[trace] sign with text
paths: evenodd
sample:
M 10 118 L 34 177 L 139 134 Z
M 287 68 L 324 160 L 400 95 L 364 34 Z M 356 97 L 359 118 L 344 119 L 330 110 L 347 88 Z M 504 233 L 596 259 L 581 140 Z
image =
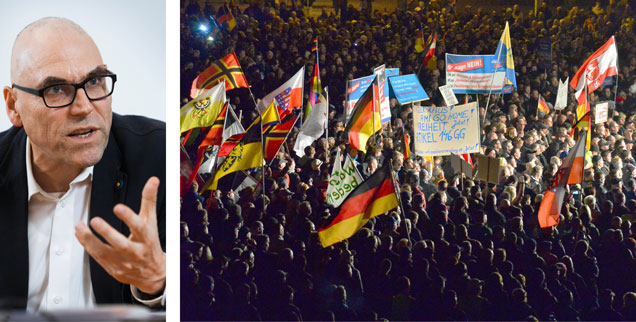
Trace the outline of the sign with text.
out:
M 451 86 L 455 94 L 469 94 L 490 93 L 488 92 L 498 93 L 502 92 L 502 87 L 504 83 L 505 73 L 505 68 L 497 65 L 498 71 L 495 73 L 495 63 L 497 59 L 492 55 L 464 55 L 446 54 L 446 84 Z M 503 88 L 503 93 L 512 93 L 513 85 L 508 85 Z
M 330 178 L 327 190 L 327 203 L 335 207 L 339 207 L 344 200 L 363 180 L 355 164 L 347 153 L 345 158 L 345 162 L 343 166 L 340 165 L 340 151 L 338 150 L 334 166 Z
M 442 94 L 447 106 L 457 105 L 458 101 L 455 95 L 451 86 L 449 85 L 439 86 L 440 93 Z
M 423 88 L 415 74 L 408 74 L 410 75 L 394 76 L 389 79 L 391 87 L 390 92 L 391 93 L 390 97 L 395 97 L 400 104 L 407 104 L 412 102 L 416 102 L 429 99 L 428 95 Z
M 421 156 L 440 156 L 454 154 L 474 153 L 479 152 L 480 147 L 479 136 L 479 114 L 477 102 L 472 102 L 464 105 L 450 106 L 428 107 L 416 106 L 413 108 L 414 116 L 414 131 L 415 153 Z
M 609 102 L 603 102 L 595 105 L 595 124 L 597 124 L 605 122 L 608 120 Z
M 365 91 L 371 84 L 376 74 L 348 81 L 348 85 L 346 95 L 346 117 L 347 123 L 349 119 L 355 104 Z M 390 122 L 391 117 L 390 110 L 390 106 L 388 101 L 389 93 L 389 87 L 384 85 L 384 96 L 388 99 L 384 109 L 381 102 L 380 111 L 382 123 Z M 386 77 L 397 76 L 399 73 L 399 68 L 385 68 L 385 73 Z

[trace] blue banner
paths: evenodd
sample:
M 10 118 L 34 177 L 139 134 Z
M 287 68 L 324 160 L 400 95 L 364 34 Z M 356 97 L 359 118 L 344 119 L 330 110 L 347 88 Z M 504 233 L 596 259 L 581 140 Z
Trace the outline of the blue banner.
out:
M 355 104 L 362 95 L 367 88 L 369 87 L 375 76 L 376 75 L 371 75 L 364 77 L 360 78 L 349 81 L 347 90 L 346 113 L 348 121 L 352 111 Z M 390 79 L 389 77 L 395 76 L 399 75 L 399 68 L 386 68 L 386 77 Z M 384 90 L 385 94 L 385 97 L 389 97 L 389 86 L 385 86 Z M 382 123 L 390 122 L 390 115 L 387 117 L 382 117 Z
M 506 68 L 499 65 L 495 74 L 495 64 L 497 60 L 494 55 L 462 55 L 446 54 L 446 83 L 452 86 L 454 94 L 471 94 L 506 93 L 512 92 L 513 86 L 509 85 L 503 87 L 505 78 Z
M 408 74 L 410 75 L 397 76 L 389 78 L 390 86 L 391 84 L 390 95 L 391 98 L 396 98 L 400 104 L 405 104 L 429 99 L 429 97 L 423 88 L 415 74 Z

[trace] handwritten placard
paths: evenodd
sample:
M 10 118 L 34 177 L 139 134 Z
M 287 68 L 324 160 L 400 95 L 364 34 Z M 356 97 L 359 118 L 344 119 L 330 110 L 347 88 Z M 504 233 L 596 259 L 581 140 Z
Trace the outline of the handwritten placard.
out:
M 480 147 L 479 136 L 479 114 L 477 102 L 472 102 L 467 104 L 454 106 L 425 107 L 419 106 L 414 107 L 414 136 L 415 154 L 423 156 L 440 156 L 454 154 L 474 153 L 479 152 Z

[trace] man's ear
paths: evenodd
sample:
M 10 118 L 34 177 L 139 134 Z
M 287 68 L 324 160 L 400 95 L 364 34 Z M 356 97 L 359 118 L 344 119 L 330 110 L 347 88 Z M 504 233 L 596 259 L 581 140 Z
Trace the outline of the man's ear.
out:
M 3 89 L 3 93 L 6 105 L 6 111 L 10 121 L 13 125 L 17 127 L 21 127 L 22 123 L 20 115 L 16 108 L 16 104 L 17 98 L 11 87 L 5 86 Z

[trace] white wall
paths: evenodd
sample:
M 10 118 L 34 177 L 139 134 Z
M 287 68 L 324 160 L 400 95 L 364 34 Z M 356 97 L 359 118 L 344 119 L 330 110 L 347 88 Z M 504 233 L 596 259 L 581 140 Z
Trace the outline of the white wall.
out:
M 165 2 L 160 0 L 110 0 L 106 1 L 50 0 L 29 0 L 27 1 L 3 1 L 0 8 L 0 87 L 10 86 L 10 59 L 12 46 L 16 36 L 25 26 L 43 17 L 51 16 L 68 18 L 84 28 L 94 39 L 101 52 L 104 62 L 118 77 L 113 96 L 113 111 L 117 113 L 142 115 L 165 121 L 166 99 L 166 21 Z M 0 132 L 8 129 L 11 125 L 6 114 L 6 106 L 1 98 L 0 121 Z

